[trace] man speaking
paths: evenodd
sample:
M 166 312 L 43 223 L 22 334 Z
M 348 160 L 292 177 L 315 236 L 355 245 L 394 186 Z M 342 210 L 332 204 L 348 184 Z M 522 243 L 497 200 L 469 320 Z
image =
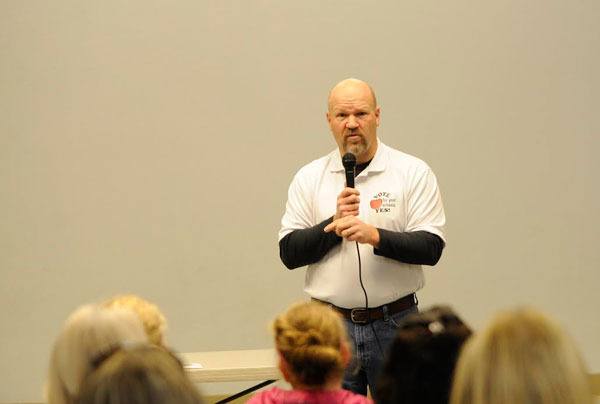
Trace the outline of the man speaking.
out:
M 367 83 L 356 79 L 346 79 L 337 84 L 329 93 L 327 119 L 338 149 L 300 169 L 289 186 L 288 199 L 279 236 L 280 257 L 287 268 L 292 269 L 308 265 L 305 280 L 305 291 L 314 299 L 327 303 L 344 317 L 349 336 L 353 342 L 355 356 L 344 377 L 344 388 L 363 394 L 367 394 L 367 385 L 376 398 L 375 384 L 383 356 L 392 340 L 399 322 L 406 315 L 417 310 L 416 292 L 425 285 L 421 265 L 435 265 L 441 256 L 445 243 L 443 230 L 445 215 L 435 175 L 424 161 L 384 145 L 376 135 L 380 120 L 380 110 L 373 90 Z M 355 173 L 354 183 L 347 181 L 346 171 Z

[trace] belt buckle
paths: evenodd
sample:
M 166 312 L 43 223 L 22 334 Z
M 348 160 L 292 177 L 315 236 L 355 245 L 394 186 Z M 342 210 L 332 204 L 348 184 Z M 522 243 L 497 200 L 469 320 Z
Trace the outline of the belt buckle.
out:
M 366 316 L 367 312 L 366 309 L 360 308 L 355 308 L 351 310 L 350 315 L 350 320 L 355 324 L 367 324 L 368 320 L 368 316 Z M 364 313 L 365 317 L 362 318 L 364 319 L 360 319 L 356 317 L 356 313 Z

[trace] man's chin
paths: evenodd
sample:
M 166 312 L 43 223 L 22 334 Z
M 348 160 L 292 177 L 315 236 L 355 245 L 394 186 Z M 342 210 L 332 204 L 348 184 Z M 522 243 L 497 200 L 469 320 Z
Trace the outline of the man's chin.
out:
M 358 144 L 349 144 L 351 145 L 346 145 L 345 150 L 346 153 L 349 152 L 357 156 L 361 155 L 365 150 L 365 149 L 364 145 Z

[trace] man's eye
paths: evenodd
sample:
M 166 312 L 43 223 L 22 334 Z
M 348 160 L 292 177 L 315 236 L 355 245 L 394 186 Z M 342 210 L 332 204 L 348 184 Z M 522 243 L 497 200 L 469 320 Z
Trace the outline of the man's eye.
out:
M 338 118 L 342 118 L 342 119 L 346 117 L 348 115 L 340 113 L 338 114 L 337 115 Z

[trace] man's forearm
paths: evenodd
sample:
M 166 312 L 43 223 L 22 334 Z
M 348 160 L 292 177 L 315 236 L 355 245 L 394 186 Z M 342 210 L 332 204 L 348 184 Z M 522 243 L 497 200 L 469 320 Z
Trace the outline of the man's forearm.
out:
M 282 238 L 279 243 L 280 257 L 285 266 L 289 269 L 293 269 L 317 262 L 323 258 L 333 247 L 341 242 L 342 238 L 333 233 L 325 233 L 324 229 L 326 225 L 332 222 L 332 218 L 330 218 L 310 228 L 295 230 Z
M 375 254 L 396 260 L 405 263 L 419 265 L 435 265 L 440 259 L 444 245 L 444 241 L 438 236 L 426 231 L 404 232 L 396 232 L 378 228 L 380 239 L 378 247 L 373 250 Z

